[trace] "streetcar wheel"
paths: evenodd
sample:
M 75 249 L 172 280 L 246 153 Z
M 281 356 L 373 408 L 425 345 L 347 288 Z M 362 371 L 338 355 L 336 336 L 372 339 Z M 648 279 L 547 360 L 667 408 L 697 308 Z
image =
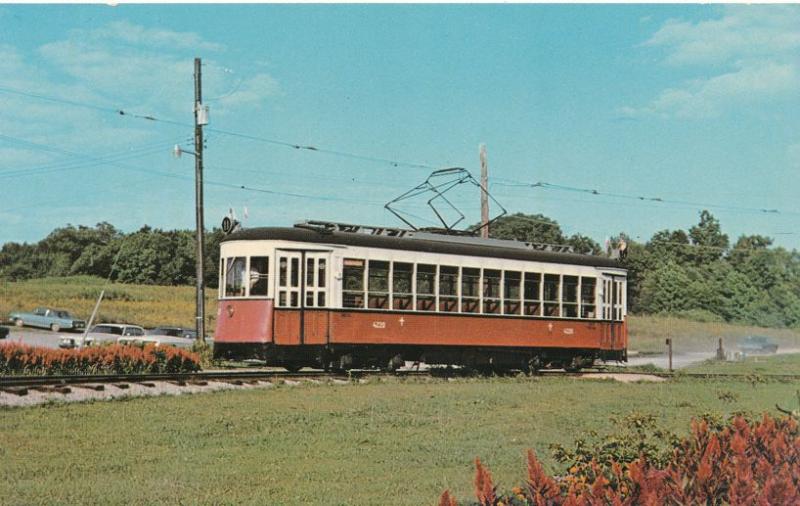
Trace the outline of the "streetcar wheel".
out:
M 405 365 L 405 362 L 400 354 L 398 354 L 389 359 L 387 367 L 388 370 L 393 372 L 396 371 Z
M 532 357 L 527 360 L 523 366 L 523 372 L 528 375 L 533 375 L 537 374 L 542 367 L 541 360 L 537 357 Z

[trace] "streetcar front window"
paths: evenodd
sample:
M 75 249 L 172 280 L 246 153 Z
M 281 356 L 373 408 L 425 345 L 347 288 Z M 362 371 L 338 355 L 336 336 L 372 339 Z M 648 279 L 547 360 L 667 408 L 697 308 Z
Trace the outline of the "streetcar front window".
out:
M 267 296 L 268 292 L 269 258 L 270 257 L 250 257 L 250 270 L 249 275 L 250 279 L 249 286 L 249 296 Z
M 246 257 L 234 257 L 227 259 L 226 271 L 225 294 L 226 297 L 241 297 L 245 296 L 245 271 Z

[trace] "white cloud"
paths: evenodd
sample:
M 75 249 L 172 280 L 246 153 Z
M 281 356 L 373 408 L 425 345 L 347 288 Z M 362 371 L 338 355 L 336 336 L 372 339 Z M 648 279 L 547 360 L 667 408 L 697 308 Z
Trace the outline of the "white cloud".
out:
M 224 46 L 204 40 L 197 34 L 144 27 L 125 22 L 118 22 L 92 30 L 75 30 L 38 48 L 32 55 L 10 45 L 0 43 L 0 88 L 10 89 L 11 93 L 0 91 L 0 122 L 3 134 L 57 149 L 49 151 L 41 146 L 25 145 L 11 139 L 0 139 L 0 167 L 23 169 L 76 160 L 58 149 L 95 156 L 151 145 L 156 141 L 177 142 L 185 135 L 179 128 L 154 128 L 155 124 L 132 120 L 121 120 L 108 112 L 65 104 L 61 101 L 89 104 L 103 108 L 118 109 L 191 123 L 193 99 L 193 49 L 208 51 L 224 51 Z M 232 114 L 245 108 L 259 108 L 281 89 L 276 80 L 261 70 L 240 76 L 204 57 L 204 97 L 222 96 L 212 106 L 214 114 Z M 56 98 L 45 100 L 24 94 Z
M 642 46 L 662 51 L 662 61 L 668 65 L 702 73 L 696 78 L 683 81 L 677 86 L 662 90 L 645 106 L 622 106 L 619 111 L 624 117 L 638 117 L 652 115 L 683 118 L 704 118 L 718 116 L 740 104 L 750 104 L 785 98 L 800 86 L 800 9 L 794 6 L 730 6 L 723 9 L 721 17 L 698 22 L 669 19 Z
M 707 78 L 698 79 L 684 83 L 681 87 L 665 89 L 648 105 L 637 109 L 629 107 L 621 109 L 623 116 L 656 115 L 664 117 L 693 118 L 705 118 L 718 116 L 727 109 L 755 102 L 779 98 L 796 92 L 800 84 L 800 76 L 795 65 L 783 63 L 767 62 L 763 64 L 742 65 L 739 69 Z
M 141 47 L 158 47 L 188 49 L 192 49 L 196 51 L 220 51 L 225 49 L 223 45 L 203 40 L 198 34 L 191 32 L 178 32 L 162 29 L 142 27 L 126 21 L 112 22 L 105 27 L 96 30 L 90 33 L 96 38 L 115 40 Z

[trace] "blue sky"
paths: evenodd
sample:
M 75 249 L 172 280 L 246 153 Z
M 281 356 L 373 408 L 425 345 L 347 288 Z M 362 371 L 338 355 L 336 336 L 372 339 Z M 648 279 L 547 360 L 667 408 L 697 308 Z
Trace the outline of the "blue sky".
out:
M 173 159 L 170 146 L 192 138 L 191 127 L 112 114 L 116 109 L 188 124 L 192 122 L 192 58 L 204 58 L 204 96 L 212 111 L 209 128 L 438 167 L 463 166 L 478 174 L 478 144 L 487 143 L 493 194 L 512 212 L 543 213 L 558 220 L 567 233 L 584 232 L 599 241 L 622 230 L 643 240 L 663 228 L 687 228 L 697 222 L 700 206 L 651 202 L 543 188 L 509 187 L 508 182 L 544 182 L 604 192 L 724 206 L 711 209 L 733 239 L 743 233 L 763 233 L 789 248 L 800 248 L 798 177 L 800 160 L 800 8 L 793 6 L 380 5 L 95 6 L 5 5 L 0 14 L 0 241 L 36 241 L 58 226 L 108 221 L 128 232 L 143 226 L 191 229 L 194 225 L 193 158 Z M 245 226 L 286 225 L 305 218 L 399 226 L 382 204 L 422 181 L 430 170 L 306 151 L 207 131 L 206 180 L 316 198 L 304 198 L 206 185 L 206 225 L 217 225 L 230 206 L 249 213 Z M 478 218 L 478 193 L 465 188 L 456 198 L 472 222 Z M 420 202 L 406 209 L 431 220 Z M 747 209 L 779 209 L 773 214 Z M 42 100 L 19 92 L 57 99 Z

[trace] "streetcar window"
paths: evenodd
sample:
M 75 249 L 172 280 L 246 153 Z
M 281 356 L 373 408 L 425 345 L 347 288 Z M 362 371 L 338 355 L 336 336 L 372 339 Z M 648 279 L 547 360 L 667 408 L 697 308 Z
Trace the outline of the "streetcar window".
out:
M 540 292 L 541 276 L 539 273 L 524 273 L 524 314 L 528 316 L 541 316 L 542 312 L 542 308 Z
M 581 318 L 595 318 L 596 313 L 595 298 L 596 278 L 592 277 L 581 277 Z
M 314 265 L 314 258 L 306 258 L 306 268 L 305 272 L 306 276 L 306 287 L 315 287 L 315 279 L 314 272 L 315 274 Z
M 343 307 L 364 308 L 364 285 L 365 261 L 362 259 L 349 259 L 345 258 L 343 264 Z
M 290 275 L 291 287 L 299 287 L 299 258 L 291 258 L 291 264 Z M 295 303 L 291 306 L 295 307 Z
M 396 262 L 393 264 L 392 281 L 393 309 L 404 310 L 411 310 L 413 295 L 412 290 L 413 264 L 409 263 L 400 263 Z
M 565 275 L 563 278 L 563 283 L 562 316 L 574 318 L 578 316 L 578 276 L 569 276 Z
M 249 288 L 249 296 L 266 296 L 268 292 L 269 257 L 250 257 Z
M 218 282 L 218 296 L 220 297 L 224 296 L 223 290 L 225 285 L 224 280 L 224 274 L 225 258 L 220 258 L 220 262 Z
M 521 282 L 521 273 L 516 271 L 504 271 L 503 295 L 504 301 L 503 313 L 519 315 L 521 308 L 521 292 L 520 288 Z
M 445 266 L 441 266 L 439 270 L 439 311 L 446 312 L 454 312 L 458 311 L 458 283 L 459 271 L 458 267 Z
M 490 314 L 497 314 L 501 312 L 500 309 L 501 297 L 500 293 L 501 279 L 501 271 L 495 270 L 483 269 L 483 313 Z
M 388 297 L 389 289 L 389 261 L 376 261 L 370 260 L 368 263 L 368 307 L 374 309 L 389 309 Z
M 241 297 L 245 295 L 245 269 L 246 257 L 235 257 L 233 258 L 228 258 L 227 262 L 225 290 L 225 297 Z
M 317 286 L 320 288 L 324 288 L 326 285 L 326 259 L 320 258 L 318 261 L 318 281 Z M 323 299 L 324 301 L 324 296 Z
M 435 288 L 436 266 L 430 265 L 418 264 L 416 278 L 417 305 L 416 309 L 422 311 L 435 311 Z
M 546 274 L 544 276 L 543 290 L 544 306 L 544 316 L 560 316 L 560 306 L 559 302 L 560 296 L 560 275 Z
M 614 281 L 615 289 L 614 314 L 614 319 L 619 321 L 623 320 L 623 299 L 624 281 Z
M 480 313 L 479 287 L 480 281 L 480 269 L 474 268 L 462 268 L 461 293 L 461 312 L 470 313 Z
M 279 264 L 279 287 L 286 287 L 288 278 L 287 276 L 288 270 L 288 262 L 286 257 L 280 257 Z

